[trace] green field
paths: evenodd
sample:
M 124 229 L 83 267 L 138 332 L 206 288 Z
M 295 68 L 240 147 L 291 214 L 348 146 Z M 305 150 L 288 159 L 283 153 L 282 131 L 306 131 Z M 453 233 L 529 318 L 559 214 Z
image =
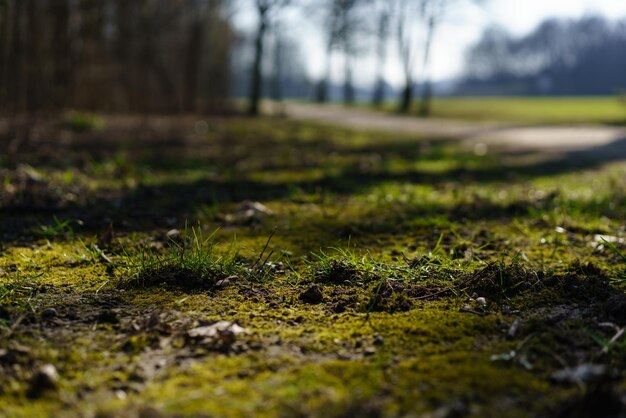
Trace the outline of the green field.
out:
M 548 97 L 544 98 L 510 97 L 498 98 L 436 98 L 433 103 L 432 117 L 441 118 L 462 119 L 484 121 L 502 121 L 525 124 L 600 124 L 621 125 L 626 124 L 626 101 L 617 97 Z
M 626 243 L 626 162 L 548 160 L 473 154 L 454 142 L 408 135 L 364 133 L 277 118 L 81 117 L 74 115 L 67 122 L 39 120 L 36 140 L 12 151 L 3 143 L 0 177 L 0 418 L 292 417 L 570 417 L 583 410 L 603 417 L 621 405 L 626 384 L 626 342 L 619 334 L 626 315 Z

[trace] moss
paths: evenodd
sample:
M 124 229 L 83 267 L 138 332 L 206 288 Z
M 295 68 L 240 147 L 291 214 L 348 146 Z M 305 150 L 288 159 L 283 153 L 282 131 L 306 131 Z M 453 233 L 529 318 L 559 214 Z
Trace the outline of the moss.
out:
M 194 136 L 192 125 L 179 127 L 180 140 L 157 137 L 129 142 L 113 136 L 109 145 L 85 158 L 91 139 L 85 131 L 63 150 L 71 165 L 53 164 L 43 151 L 25 149 L 23 159 L 37 171 L 2 169 L 0 254 L 0 401 L 7 416 L 83 416 L 100 411 L 105 416 L 139 416 L 142 410 L 182 416 L 399 416 L 429 414 L 491 417 L 558 415 L 578 389 L 551 384 L 549 376 L 561 368 L 555 352 L 568 364 L 599 361 L 623 372 L 623 343 L 602 351 L 615 332 L 597 325 L 608 320 L 619 324 L 626 311 L 624 292 L 614 281 L 624 269 L 623 260 L 598 244 L 595 234 L 611 235 L 623 253 L 624 163 L 578 166 L 575 172 L 566 164 L 469 155 L 454 143 L 400 135 L 355 132 L 293 121 L 232 119 L 210 121 L 214 128 L 206 139 Z M 55 364 L 61 377 L 58 390 L 31 401 L 25 398 L 32 372 L 43 363 Z M 189 338 L 189 330 L 223 321 L 232 321 L 248 331 L 234 337 L 225 330 L 218 341 Z M 273 213 L 250 222 L 232 222 L 243 201 L 263 202 Z M 320 303 L 306 304 L 299 296 L 312 287 L 322 292 Z M 192 224 L 200 240 L 182 232 Z

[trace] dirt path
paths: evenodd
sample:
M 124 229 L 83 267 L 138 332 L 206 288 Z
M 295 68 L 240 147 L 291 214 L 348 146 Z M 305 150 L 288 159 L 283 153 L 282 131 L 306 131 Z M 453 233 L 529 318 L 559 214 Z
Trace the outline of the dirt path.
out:
M 433 119 L 424 120 L 414 117 L 402 116 L 344 107 L 336 105 L 318 105 L 289 102 L 284 108 L 289 117 L 333 124 L 359 130 L 376 130 L 403 133 L 415 133 L 444 138 L 455 138 L 466 142 L 468 146 L 473 147 L 480 143 L 513 152 L 538 151 L 571 154 L 572 156 L 626 158 L 626 128 L 602 126 L 537 126 L 533 127 L 490 122 L 486 123 L 453 120 Z

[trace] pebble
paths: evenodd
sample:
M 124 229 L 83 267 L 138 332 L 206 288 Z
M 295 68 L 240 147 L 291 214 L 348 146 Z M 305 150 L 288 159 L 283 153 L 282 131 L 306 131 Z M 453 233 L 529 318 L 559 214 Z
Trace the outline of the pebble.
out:
M 476 300 L 477 304 L 484 307 L 485 306 L 487 305 L 487 302 L 485 298 L 483 297 L 478 297 Z
M 368 347 L 364 349 L 363 354 L 366 356 L 371 356 L 377 353 L 377 352 L 376 348 L 372 347 Z
M 55 389 L 59 380 L 59 375 L 54 365 L 50 364 L 46 364 L 39 368 L 32 377 L 28 395 L 31 397 L 38 397 L 45 391 Z
M 54 308 L 46 308 L 46 309 L 42 311 L 42 317 L 45 318 L 53 318 L 57 316 L 58 314 L 57 310 Z
M 596 364 L 589 364 L 585 363 L 572 368 L 563 369 L 552 374 L 551 379 L 557 383 L 568 383 L 572 384 L 579 383 L 587 383 L 595 381 L 600 381 L 606 378 L 608 374 L 607 366 Z
M 229 278 L 225 278 L 225 279 L 218 280 L 216 284 L 216 287 L 220 288 L 224 288 L 230 285 L 230 281 Z
M 122 390 L 119 390 L 115 391 L 115 397 L 120 400 L 125 400 L 127 397 L 127 393 Z
M 171 229 L 166 233 L 166 237 L 170 240 L 175 241 L 180 240 L 182 236 L 181 232 L 177 229 Z

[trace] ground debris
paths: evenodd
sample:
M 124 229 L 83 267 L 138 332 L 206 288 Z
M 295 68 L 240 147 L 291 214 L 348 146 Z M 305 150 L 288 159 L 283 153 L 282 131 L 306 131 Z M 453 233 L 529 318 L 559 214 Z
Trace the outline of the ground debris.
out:
M 551 380 L 556 383 L 567 384 L 583 384 L 607 380 L 610 376 L 607 367 L 604 365 L 585 363 L 572 368 L 565 368 L 556 372 L 551 375 Z
M 273 212 L 262 203 L 253 201 L 243 201 L 237 208 L 235 212 L 224 216 L 224 221 L 229 224 L 244 225 L 256 223 L 261 221 L 265 218 L 274 214 Z
M 54 308 L 47 308 L 43 310 L 41 314 L 42 316 L 42 318 L 53 318 L 57 316 L 58 314 L 56 309 Z
M 38 369 L 33 375 L 27 395 L 31 398 L 35 398 L 41 396 L 46 390 L 52 390 L 56 388 L 59 380 L 59 375 L 55 366 L 51 364 L 45 364 Z
M 515 319 L 511 325 L 510 326 L 507 332 L 507 337 L 511 339 L 515 338 L 521 324 L 521 322 L 519 319 Z
M 233 351 L 237 352 L 246 351 L 248 345 L 241 343 L 240 345 L 238 340 L 240 336 L 253 334 L 249 330 L 241 326 L 234 322 L 222 320 L 210 325 L 196 327 L 188 330 L 186 334 L 188 342 L 193 346 L 196 345 L 210 350 L 227 351 Z
M 475 308 L 470 305 L 465 305 L 461 307 L 459 311 L 463 313 L 470 313 L 481 316 L 485 315 L 485 312 L 481 309 L 483 308 L 477 307 Z
M 303 302 L 309 304 L 318 304 L 324 301 L 324 297 L 321 285 L 316 284 L 312 284 L 299 295 L 299 299 Z

